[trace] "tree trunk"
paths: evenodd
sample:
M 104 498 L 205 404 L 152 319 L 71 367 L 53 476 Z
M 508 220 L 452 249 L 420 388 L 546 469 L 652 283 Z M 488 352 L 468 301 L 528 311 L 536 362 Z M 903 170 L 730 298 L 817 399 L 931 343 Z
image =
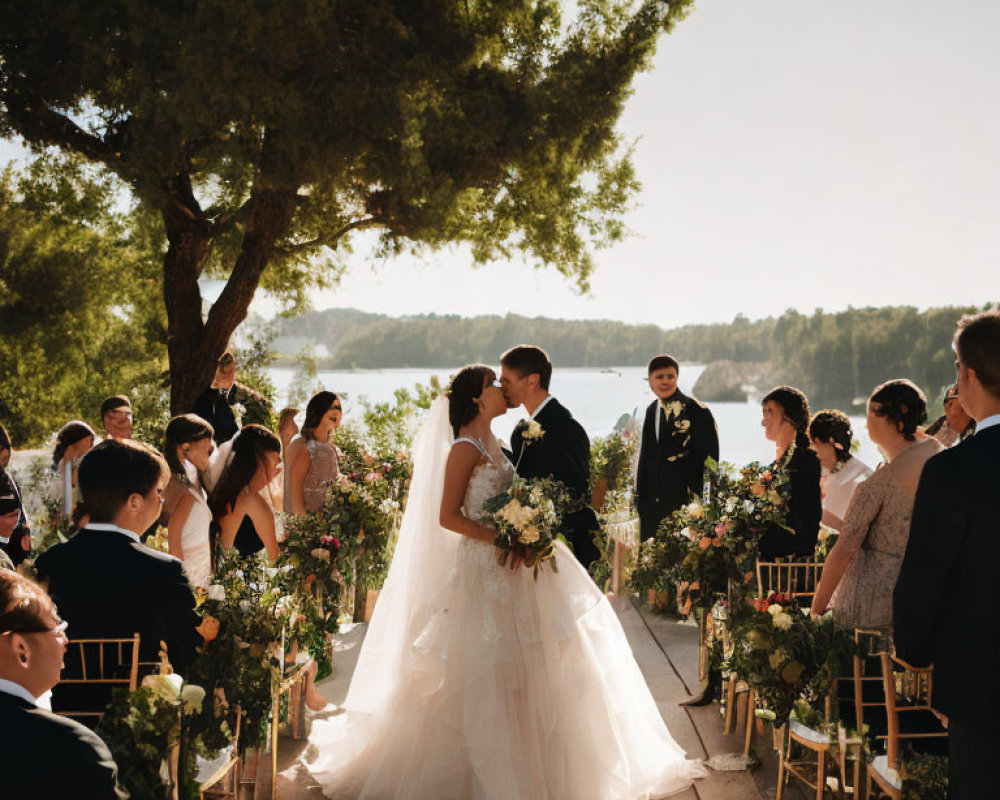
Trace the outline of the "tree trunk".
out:
M 164 260 L 164 291 L 168 322 L 167 346 L 171 383 L 171 414 L 190 412 L 198 395 L 211 384 L 217 359 L 228 349 L 231 335 L 246 316 L 263 271 L 272 255 L 275 244 L 288 233 L 296 204 L 295 190 L 266 188 L 255 190 L 250 200 L 241 249 L 225 287 L 204 320 L 202 316 L 202 299 L 197 283 L 211 248 L 213 234 L 210 224 L 185 218 L 184 214 L 163 210 L 169 245 Z

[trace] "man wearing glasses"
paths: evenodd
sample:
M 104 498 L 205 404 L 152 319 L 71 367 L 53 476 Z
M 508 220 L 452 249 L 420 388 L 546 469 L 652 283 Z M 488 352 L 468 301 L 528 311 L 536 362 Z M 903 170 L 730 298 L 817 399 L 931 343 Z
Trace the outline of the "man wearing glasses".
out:
M 119 440 L 127 440 L 132 438 L 133 430 L 133 414 L 129 398 L 123 394 L 106 398 L 100 407 L 102 423 L 108 438 Z
M 108 748 L 99 736 L 78 722 L 58 716 L 37 706 L 37 700 L 59 682 L 67 640 L 67 624 L 59 619 L 54 603 L 37 584 L 13 572 L 0 570 L 0 729 L 8 733 L 0 752 L 0 787 L 3 797 L 120 800 L 129 796 L 117 786 L 117 767 Z

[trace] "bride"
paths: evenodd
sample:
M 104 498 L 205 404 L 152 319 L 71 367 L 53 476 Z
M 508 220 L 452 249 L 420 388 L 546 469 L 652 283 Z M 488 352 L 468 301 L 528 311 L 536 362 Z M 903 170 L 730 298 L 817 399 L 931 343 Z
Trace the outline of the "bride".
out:
M 638 668 L 613 609 L 565 545 L 557 542 L 557 573 L 546 566 L 535 580 L 531 570 L 500 567 L 492 529 L 481 523 L 483 502 L 509 486 L 515 473 L 491 431 L 492 420 L 508 409 L 494 372 L 486 366 L 468 366 L 454 377 L 447 396 L 438 398 L 414 444 L 414 472 L 409 499 L 392 565 L 365 639 L 341 715 L 314 721 L 310 750 L 318 754 L 307 766 L 328 797 L 410 800 L 631 800 L 661 797 L 682 790 L 705 771 L 673 741 Z

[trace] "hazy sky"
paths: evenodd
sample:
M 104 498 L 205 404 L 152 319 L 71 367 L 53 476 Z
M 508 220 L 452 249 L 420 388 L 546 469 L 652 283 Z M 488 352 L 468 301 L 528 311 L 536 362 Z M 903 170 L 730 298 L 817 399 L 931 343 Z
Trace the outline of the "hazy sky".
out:
M 428 255 L 424 260 L 398 259 L 376 267 L 359 240 L 350 272 L 338 289 L 315 296 L 316 307 L 349 306 L 385 313 L 505 313 L 652 322 L 669 327 L 690 322 L 726 320 L 741 312 L 755 318 L 785 310 L 895 304 L 931 305 L 981 303 L 999 297 L 1000 109 L 995 99 L 1000 80 L 1000 4 L 994 0 L 840 0 L 701 0 L 690 18 L 661 40 L 653 70 L 640 76 L 620 129 L 637 141 L 635 163 L 643 188 L 628 221 L 634 235 L 613 250 L 601 252 L 590 295 L 579 296 L 570 282 L 553 272 L 504 263 L 473 271 L 462 249 Z

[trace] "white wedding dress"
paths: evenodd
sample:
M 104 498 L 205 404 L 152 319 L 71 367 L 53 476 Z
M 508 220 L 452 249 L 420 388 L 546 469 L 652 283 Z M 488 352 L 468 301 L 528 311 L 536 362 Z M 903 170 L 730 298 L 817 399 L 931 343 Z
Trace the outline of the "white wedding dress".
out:
M 705 771 L 699 762 L 688 760 L 665 727 L 612 607 L 565 545 L 557 543 L 558 574 L 547 567 L 535 579 L 530 569 L 513 572 L 498 565 L 493 546 L 442 529 L 436 522 L 443 476 L 421 473 L 422 466 L 442 470 L 451 441 L 445 401 L 439 399 L 416 445 L 413 487 L 394 561 L 363 645 L 342 714 L 315 722 L 310 738 L 318 754 L 307 766 L 328 797 L 387 800 L 626 800 L 661 797 L 684 789 Z M 482 503 L 511 484 L 514 472 L 508 461 L 489 462 L 473 471 L 463 510 L 472 520 L 481 517 Z

